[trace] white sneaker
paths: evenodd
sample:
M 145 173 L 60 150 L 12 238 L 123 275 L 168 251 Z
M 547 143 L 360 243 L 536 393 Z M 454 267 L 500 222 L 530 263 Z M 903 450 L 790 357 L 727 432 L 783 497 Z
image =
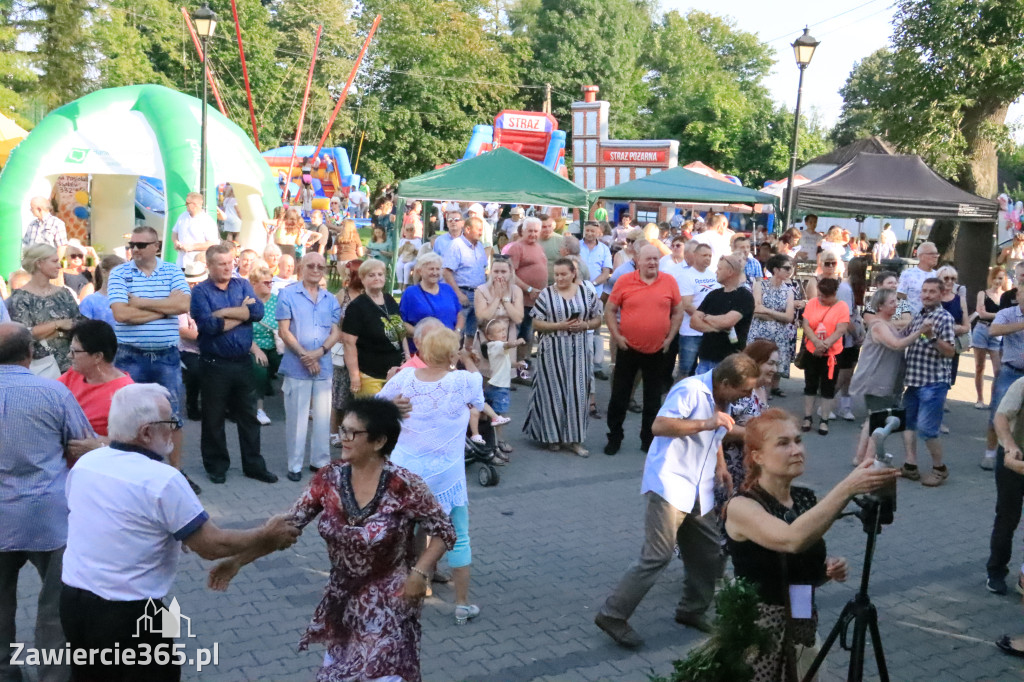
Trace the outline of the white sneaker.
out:
M 827 418 L 829 421 L 834 420 L 838 417 L 834 411 L 830 411 L 830 412 Z M 819 408 L 817 412 L 817 416 L 818 415 L 820 419 L 822 416 L 820 408 Z
M 263 409 L 257 409 L 256 417 L 260 424 L 264 426 L 269 425 L 272 423 L 270 418 L 267 415 Z
M 844 410 L 841 410 L 840 415 L 844 420 L 849 421 L 854 421 L 857 419 L 851 409 L 848 408 Z
M 982 459 L 979 465 L 983 470 L 992 471 L 995 467 L 995 463 L 996 459 L 995 456 L 991 456 L 985 455 Z

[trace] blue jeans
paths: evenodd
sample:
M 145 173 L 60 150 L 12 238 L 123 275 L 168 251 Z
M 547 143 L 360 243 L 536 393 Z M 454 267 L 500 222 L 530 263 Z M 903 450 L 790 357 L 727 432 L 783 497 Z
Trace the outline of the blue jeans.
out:
M 462 307 L 462 312 L 465 316 L 465 324 L 463 332 L 464 336 L 471 338 L 475 336 L 477 325 L 477 319 L 475 313 L 475 289 L 466 288 L 460 287 L 459 290 L 468 297 L 468 305 Z
M 995 414 L 1002 399 L 1011 385 L 1017 380 L 1024 377 L 1024 372 L 1004 363 L 1000 366 L 998 375 L 995 379 L 992 386 L 992 396 L 990 406 L 990 410 L 989 423 L 991 424 Z
M 172 410 L 172 417 L 181 423 L 181 412 L 180 407 L 184 390 L 180 355 L 177 347 L 155 350 L 146 350 L 124 344 L 119 344 L 114 363 L 117 368 L 129 374 L 135 383 L 156 383 L 167 389 Z
M 694 372 L 694 376 L 713 371 L 720 363 L 716 361 L 700 360 Z
M 908 387 L 904 395 L 904 407 L 906 411 L 906 429 L 910 431 L 918 431 L 925 440 L 938 438 L 943 418 L 944 405 L 950 385 L 946 382 L 938 382 L 918 387 Z
M 680 377 L 687 377 L 694 374 L 694 366 L 696 365 L 699 348 L 702 336 L 697 336 L 679 335 L 679 361 L 678 370 Z

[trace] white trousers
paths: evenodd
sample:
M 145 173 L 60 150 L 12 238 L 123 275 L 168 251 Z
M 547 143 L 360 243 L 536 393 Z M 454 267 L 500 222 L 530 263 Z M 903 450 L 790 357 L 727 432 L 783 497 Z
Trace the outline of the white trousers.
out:
M 312 415 L 313 430 L 310 445 L 310 464 L 315 467 L 322 467 L 330 463 L 330 445 L 329 438 L 332 382 L 328 380 L 309 380 L 284 377 L 283 389 L 286 417 L 286 437 L 289 472 L 300 472 L 305 458 L 305 449 L 310 412 Z

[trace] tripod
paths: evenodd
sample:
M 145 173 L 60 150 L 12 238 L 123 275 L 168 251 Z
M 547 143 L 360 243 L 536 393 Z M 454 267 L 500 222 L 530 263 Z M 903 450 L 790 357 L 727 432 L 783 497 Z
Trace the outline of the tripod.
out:
M 871 566 L 876 538 L 880 528 L 880 502 L 875 496 L 853 499 L 861 509 L 841 516 L 855 515 L 861 519 L 867 536 L 864 565 L 859 591 L 846 605 L 804 678 L 802 682 L 811 682 L 837 638 L 840 638 L 840 647 L 850 652 L 847 682 L 862 682 L 863 676 L 866 636 L 870 633 L 880 681 L 885 682 L 889 680 L 878 624 L 877 612 L 868 595 Z M 851 621 L 853 625 L 853 639 L 848 647 L 847 634 Z

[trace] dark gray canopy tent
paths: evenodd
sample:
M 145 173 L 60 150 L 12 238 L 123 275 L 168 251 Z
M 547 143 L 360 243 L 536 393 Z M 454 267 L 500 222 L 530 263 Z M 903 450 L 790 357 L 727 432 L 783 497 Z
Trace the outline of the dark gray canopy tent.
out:
M 797 212 L 836 216 L 871 215 L 898 218 L 930 218 L 977 222 L 996 222 L 998 210 L 998 201 L 983 198 L 961 189 L 939 176 L 916 155 L 893 155 L 862 152 L 843 165 L 814 182 L 796 188 L 795 206 Z

